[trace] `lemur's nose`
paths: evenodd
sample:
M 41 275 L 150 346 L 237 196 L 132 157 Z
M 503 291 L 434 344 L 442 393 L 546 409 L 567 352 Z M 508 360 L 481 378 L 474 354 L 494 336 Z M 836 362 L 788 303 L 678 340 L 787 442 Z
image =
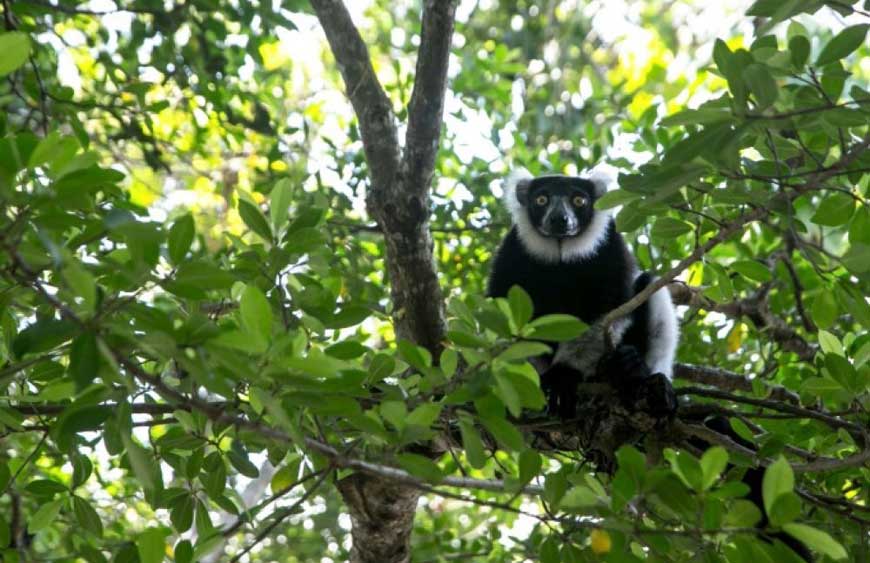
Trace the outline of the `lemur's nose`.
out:
M 557 214 L 552 217 L 552 223 L 553 227 L 561 229 L 567 228 L 569 221 L 567 215 L 561 214 Z

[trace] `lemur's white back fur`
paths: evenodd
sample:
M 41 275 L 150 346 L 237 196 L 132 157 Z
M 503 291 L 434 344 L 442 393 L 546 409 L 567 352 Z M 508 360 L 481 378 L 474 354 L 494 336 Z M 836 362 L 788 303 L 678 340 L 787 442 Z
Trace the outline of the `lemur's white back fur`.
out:
M 669 290 L 663 287 L 651 295 L 648 301 L 649 312 L 648 319 L 648 328 L 649 342 L 644 361 L 653 373 L 662 373 L 672 380 L 673 372 L 673 365 L 679 337 L 679 328 L 674 307 Z
M 504 203 L 512 216 L 514 223 L 517 227 L 520 240 L 526 250 L 531 254 L 542 261 L 554 263 L 580 260 L 593 254 L 604 240 L 611 217 L 610 211 L 596 210 L 592 220 L 583 233 L 576 237 L 572 237 L 561 241 L 541 235 L 532 224 L 525 209 L 516 197 L 516 188 L 520 182 L 532 179 L 531 173 L 524 169 L 518 169 L 509 175 L 504 184 Z M 605 193 L 614 182 L 614 178 L 602 170 L 594 170 L 589 174 L 580 176 L 595 184 L 595 196 L 599 197 Z

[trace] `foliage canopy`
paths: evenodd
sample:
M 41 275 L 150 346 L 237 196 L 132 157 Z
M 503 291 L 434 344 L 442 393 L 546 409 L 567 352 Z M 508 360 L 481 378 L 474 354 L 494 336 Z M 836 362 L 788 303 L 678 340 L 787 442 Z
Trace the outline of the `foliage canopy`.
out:
M 864 560 L 870 552 L 870 206 L 870 66 L 868 1 L 768 0 L 727 8 L 709 3 L 615 2 L 462 2 L 450 53 L 444 124 L 431 187 L 429 215 L 437 277 L 448 302 L 445 340 L 428 348 L 396 335 L 393 320 L 414 313 L 393 307 L 384 235 L 364 209 L 373 184 L 358 122 L 343 96 L 341 75 L 308 3 L 168 1 L 3 0 L 0 51 L 0 553 L 4 561 L 343 561 L 350 557 L 350 521 L 334 483 L 356 471 L 393 478 L 424 492 L 411 535 L 413 561 L 746 561 L 788 561 L 783 545 L 764 541 L 754 527 L 766 515 L 767 527 L 804 540 L 822 560 Z M 656 461 L 629 444 L 616 451 L 616 473 L 599 472 L 583 452 L 541 449 L 532 432 L 551 422 L 533 414 L 544 405 L 537 374 L 526 360 L 585 329 L 575 318 L 531 318 L 530 300 L 520 290 L 495 303 L 481 297 L 489 258 L 509 223 L 498 201 L 500 180 L 513 165 L 544 172 L 577 173 L 602 161 L 620 170 L 620 188 L 604 196 L 643 267 L 659 274 L 681 303 L 682 335 L 676 384 L 694 413 L 727 415 L 734 430 L 759 448 L 752 456 L 727 441 L 701 452 L 672 443 Z M 377 1 L 353 9 L 387 100 L 401 123 L 408 120 L 423 3 Z M 765 464 L 762 506 L 742 498 L 741 467 Z M 435 456 L 426 446 L 447 436 L 455 443 Z

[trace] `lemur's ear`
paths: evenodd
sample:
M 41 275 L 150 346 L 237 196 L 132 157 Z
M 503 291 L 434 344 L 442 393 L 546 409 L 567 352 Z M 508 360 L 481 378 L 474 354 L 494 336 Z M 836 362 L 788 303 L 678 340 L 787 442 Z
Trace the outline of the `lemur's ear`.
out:
M 524 168 L 519 168 L 510 173 L 505 179 L 503 186 L 505 201 L 509 209 L 514 209 L 517 203 L 522 207 L 526 206 L 528 199 L 528 194 L 533 176 Z
M 517 200 L 521 205 L 526 206 L 528 201 L 528 194 L 531 183 L 531 178 L 525 178 L 517 181 L 515 187 L 515 196 Z
M 611 188 L 615 186 L 616 182 L 615 174 L 601 167 L 597 167 L 586 175 L 586 179 L 590 181 L 594 186 L 594 192 L 595 198 L 599 198 Z

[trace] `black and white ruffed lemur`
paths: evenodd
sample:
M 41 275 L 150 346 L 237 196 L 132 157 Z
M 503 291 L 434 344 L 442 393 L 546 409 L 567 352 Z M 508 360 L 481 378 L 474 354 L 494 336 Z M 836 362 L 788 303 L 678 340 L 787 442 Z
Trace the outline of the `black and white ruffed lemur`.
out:
M 489 297 L 505 297 L 512 286 L 521 286 L 532 299 L 534 317 L 558 313 L 571 314 L 591 325 L 645 288 L 654 279 L 649 273 L 640 272 L 609 211 L 594 209 L 594 202 L 603 195 L 612 181 L 606 174 L 595 173 L 582 177 L 555 175 L 532 177 L 526 172 L 509 176 L 504 188 L 504 199 L 513 219 L 513 227 L 503 241 L 494 259 L 488 289 Z M 547 358 L 540 383 L 547 396 L 549 412 L 563 418 L 575 418 L 578 401 L 577 390 L 579 382 L 591 378 L 606 379 L 626 405 L 643 405 L 653 416 L 673 416 L 677 406 L 671 380 L 679 333 L 675 310 L 667 289 L 663 287 L 627 317 L 614 323 L 610 333 L 612 349 L 608 347 L 602 332 L 591 329 L 577 340 L 560 345 L 554 356 Z M 741 479 L 750 487 L 749 499 L 762 506 L 763 467 L 748 468 Z M 776 532 L 762 535 L 770 543 L 779 540 L 806 561 L 812 561 L 811 554 L 803 544 L 784 534 Z M 718 417 L 703 422 L 710 428 L 728 436 L 749 448 L 755 447 L 735 433 L 726 419 Z M 704 449 L 710 445 L 693 438 L 693 446 Z
M 586 177 L 551 175 L 533 178 L 526 173 L 514 173 L 504 184 L 504 201 L 513 218 L 513 225 L 496 254 L 489 279 L 488 296 L 503 297 L 514 284 L 524 289 L 532 299 L 535 317 L 556 313 L 571 314 L 590 324 L 628 300 L 652 281 L 652 275 L 640 272 L 609 211 L 594 209 L 594 202 L 605 193 L 611 180 L 604 174 L 594 173 Z M 578 380 L 600 375 L 602 370 L 618 380 L 609 382 L 626 401 L 634 401 L 639 393 L 652 393 L 648 400 L 651 410 L 664 414 L 674 412 L 676 403 L 670 383 L 678 336 L 678 324 L 669 292 L 664 288 L 655 293 L 628 317 L 613 324 L 614 350 L 606 355 L 602 345 L 591 341 L 562 345 L 542 376 L 542 386 L 547 396 L 550 411 L 566 418 L 574 417 Z

